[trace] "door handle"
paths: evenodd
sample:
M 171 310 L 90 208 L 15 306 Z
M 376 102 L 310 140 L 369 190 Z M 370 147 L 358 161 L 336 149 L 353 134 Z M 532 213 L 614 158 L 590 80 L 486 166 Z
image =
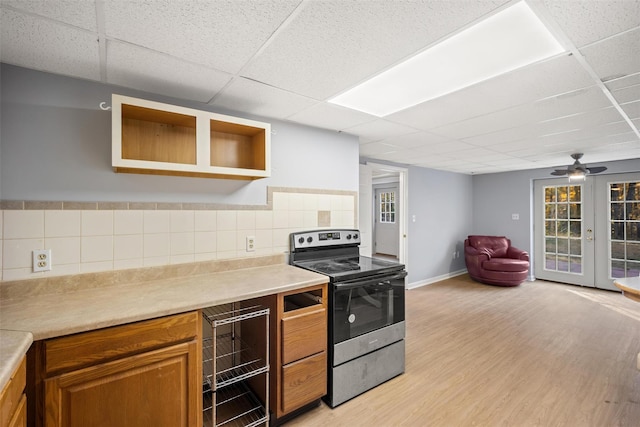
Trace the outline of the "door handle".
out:
M 592 241 L 593 239 L 592 233 L 592 229 L 590 228 L 589 227 L 586 231 L 588 235 L 587 235 L 586 239 L 589 241 Z

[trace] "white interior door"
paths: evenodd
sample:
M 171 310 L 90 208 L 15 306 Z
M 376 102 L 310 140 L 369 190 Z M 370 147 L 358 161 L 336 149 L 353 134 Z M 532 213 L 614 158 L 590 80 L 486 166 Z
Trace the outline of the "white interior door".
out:
M 605 289 L 618 290 L 613 284 L 614 278 L 640 276 L 640 173 L 588 176 L 586 181 L 579 183 L 568 182 L 566 178 L 535 181 L 534 187 L 535 232 L 534 243 L 535 251 L 534 268 L 536 278 Z
M 564 179 L 537 180 L 534 185 L 534 246 L 535 250 L 534 265 L 535 277 L 542 279 L 586 286 L 595 286 L 594 273 L 595 246 L 594 241 L 594 219 L 593 180 L 588 180 L 574 184 Z
M 390 255 L 398 257 L 399 241 L 399 223 L 398 200 L 398 186 L 379 188 L 375 188 L 375 230 L 374 253 L 381 254 Z

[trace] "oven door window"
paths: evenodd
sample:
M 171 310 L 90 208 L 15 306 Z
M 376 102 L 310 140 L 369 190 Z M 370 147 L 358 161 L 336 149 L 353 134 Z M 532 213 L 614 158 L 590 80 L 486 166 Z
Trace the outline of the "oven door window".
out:
M 404 280 L 382 280 L 365 283 L 360 285 L 352 284 L 345 286 L 338 285 L 334 287 L 333 322 L 333 343 L 335 344 L 404 320 Z

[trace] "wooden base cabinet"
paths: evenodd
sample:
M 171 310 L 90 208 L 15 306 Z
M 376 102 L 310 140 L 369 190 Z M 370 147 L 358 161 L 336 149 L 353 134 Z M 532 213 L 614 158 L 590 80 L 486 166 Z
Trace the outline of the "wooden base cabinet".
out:
M 270 296 L 259 299 L 260 304 L 268 306 L 275 315 L 271 316 L 270 340 L 272 344 L 270 348 L 271 377 L 270 386 L 270 406 L 274 416 L 272 424 L 277 424 L 299 409 L 316 401 L 325 395 L 327 390 L 327 284 L 324 284 Z
M 25 393 L 26 381 L 26 359 L 23 360 L 14 373 L 13 373 L 4 389 L 0 393 L 0 427 L 24 427 L 27 425 L 26 416 L 26 397 Z
M 199 427 L 202 423 L 202 374 L 201 315 L 193 312 L 59 338 L 37 343 L 40 362 L 41 414 L 34 424 L 49 427 L 100 427 L 104 426 L 133 427 L 163 426 L 170 427 Z

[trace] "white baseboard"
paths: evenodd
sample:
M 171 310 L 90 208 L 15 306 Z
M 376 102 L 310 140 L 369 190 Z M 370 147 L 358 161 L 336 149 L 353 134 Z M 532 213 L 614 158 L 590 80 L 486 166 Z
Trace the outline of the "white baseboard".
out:
M 465 274 L 467 273 L 467 269 L 457 271 L 453 272 L 443 275 L 416 282 L 410 283 L 406 285 L 406 289 L 414 289 L 419 287 L 424 286 L 461 275 Z

